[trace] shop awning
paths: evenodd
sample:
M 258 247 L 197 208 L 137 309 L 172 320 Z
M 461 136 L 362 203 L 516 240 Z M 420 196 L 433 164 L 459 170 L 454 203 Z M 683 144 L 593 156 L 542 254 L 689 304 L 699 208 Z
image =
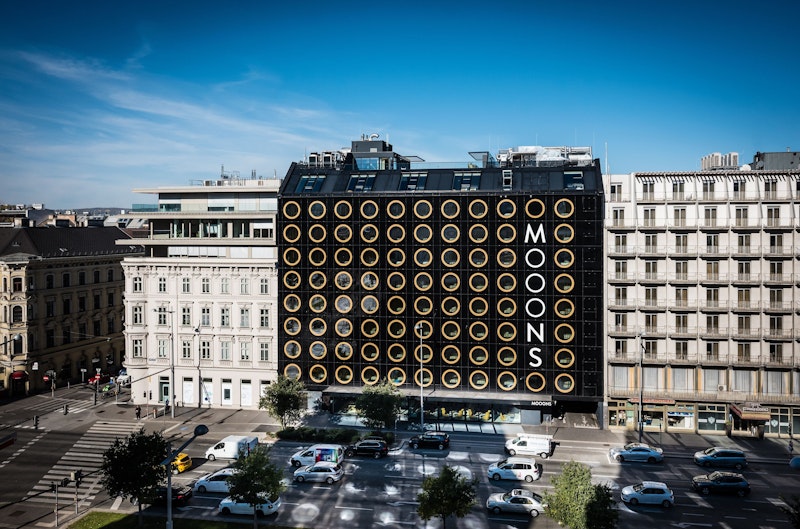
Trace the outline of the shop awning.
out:
M 11 374 L 11 379 L 14 380 L 23 380 L 27 379 L 27 373 L 24 371 L 13 371 Z
M 771 419 L 769 409 L 755 406 L 746 406 L 731 404 L 731 411 L 739 417 L 744 420 L 767 421 Z

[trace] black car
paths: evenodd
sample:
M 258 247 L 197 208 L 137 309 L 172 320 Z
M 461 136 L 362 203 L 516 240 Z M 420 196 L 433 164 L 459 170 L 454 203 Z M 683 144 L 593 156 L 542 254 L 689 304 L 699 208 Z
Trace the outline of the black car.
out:
M 187 504 L 192 495 L 192 487 L 187 485 L 172 486 L 172 503 L 173 507 L 178 506 L 183 506 Z M 142 503 L 153 505 L 166 505 L 167 501 L 167 486 L 159 486 L 153 491 L 153 495 L 146 498 L 142 498 Z
M 741 497 L 748 495 L 750 492 L 750 485 L 742 474 L 731 472 L 715 471 L 708 474 L 699 475 L 692 478 L 691 486 L 694 490 L 706 495 L 712 493 L 736 494 Z
M 415 449 L 420 447 L 427 448 L 436 448 L 440 450 L 443 450 L 449 447 L 449 435 L 444 432 L 427 432 L 418 436 L 413 436 L 409 441 L 410 446 Z
M 388 448 L 385 442 L 372 439 L 365 439 L 347 447 L 345 451 L 347 457 L 352 457 L 356 455 L 370 456 L 376 459 L 387 456 L 388 454 Z

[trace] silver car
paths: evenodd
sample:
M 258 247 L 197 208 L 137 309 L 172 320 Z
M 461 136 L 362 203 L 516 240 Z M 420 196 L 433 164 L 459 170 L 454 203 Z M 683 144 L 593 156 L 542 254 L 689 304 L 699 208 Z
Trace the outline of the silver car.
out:
M 522 489 L 513 489 L 507 492 L 491 494 L 487 500 L 485 508 L 495 514 L 508 513 L 520 513 L 535 517 L 544 511 L 543 499 L 540 495 L 528 490 Z
M 305 466 L 298 469 L 294 472 L 294 480 L 298 482 L 310 481 L 317 482 L 323 482 L 331 484 L 342 479 L 344 473 L 340 464 L 326 461 L 320 461 L 311 465 Z
M 646 444 L 632 442 L 620 447 L 614 447 L 609 450 L 609 457 L 619 462 L 628 461 L 641 461 L 651 463 L 663 462 L 663 450 L 660 448 L 652 447 Z
M 211 474 L 208 474 L 198 479 L 194 486 L 194 490 L 199 493 L 212 492 L 220 492 L 229 493 L 229 487 L 228 478 L 238 471 L 232 468 L 224 468 Z

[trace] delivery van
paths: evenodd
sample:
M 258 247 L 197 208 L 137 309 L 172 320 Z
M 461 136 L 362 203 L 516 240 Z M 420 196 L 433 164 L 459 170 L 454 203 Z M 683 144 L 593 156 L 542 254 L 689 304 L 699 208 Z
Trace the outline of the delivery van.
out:
M 216 459 L 237 459 L 242 454 L 247 455 L 252 450 L 256 448 L 258 444 L 258 438 L 254 436 L 231 435 L 226 437 L 208 449 L 205 454 L 206 459 L 212 461 Z
M 518 455 L 525 456 L 538 456 L 543 459 L 550 457 L 559 443 L 554 441 L 552 435 L 538 434 L 519 434 L 521 435 L 507 441 L 505 447 L 506 451 L 512 456 Z
M 301 449 L 291 456 L 290 461 L 291 465 L 297 467 L 311 465 L 319 461 L 325 461 L 339 463 L 345 458 L 345 451 L 343 445 L 333 444 L 318 444 Z

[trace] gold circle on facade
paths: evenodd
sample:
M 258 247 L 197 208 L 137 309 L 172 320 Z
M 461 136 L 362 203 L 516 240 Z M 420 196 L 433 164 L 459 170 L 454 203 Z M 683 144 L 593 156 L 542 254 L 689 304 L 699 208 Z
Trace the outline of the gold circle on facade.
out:
M 338 289 L 343 290 L 347 290 L 351 287 L 353 282 L 352 277 L 349 272 L 345 271 L 341 271 L 336 274 L 335 279 L 335 283 Z
M 568 293 L 572 291 L 574 287 L 574 280 L 571 275 L 563 273 L 557 276 L 554 281 L 554 285 L 557 291 L 561 293 Z
M 575 355 L 570 349 L 562 348 L 557 350 L 554 356 L 556 364 L 561 368 L 569 368 L 574 364 L 575 360 Z
M 301 278 L 298 272 L 293 270 L 287 272 L 284 276 L 284 285 L 289 289 L 296 289 L 301 283 Z
M 452 219 L 458 216 L 460 211 L 460 207 L 458 203 L 454 200 L 445 200 L 441 206 L 441 210 L 442 216 L 448 219 Z
M 414 350 L 414 354 L 417 362 L 426 363 L 432 360 L 433 354 L 432 349 L 430 346 L 422 344 L 424 345 L 420 346 L 416 346 Z
M 515 315 L 517 310 L 516 303 L 513 299 L 506 297 L 499 300 L 497 304 L 497 309 L 498 313 L 503 317 L 511 317 Z
M 343 243 L 348 243 L 352 238 L 352 229 L 349 225 L 341 224 L 335 227 L 335 238 L 338 242 Z
M 483 370 L 477 370 L 470 373 L 469 378 L 469 383 L 472 388 L 478 390 L 482 390 L 486 388 L 488 384 L 489 380 L 488 376 Z
M 405 311 L 406 307 L 406 302 L 404 297 L 400 296 L 393 296 L 388 300 L 387 304 L 389 312 L 395 315 L 401 314 Z
M 443 348 L 441 353 L 442 359 L 445 363 L 452 365 L 460 361 L 461 355 L 460 351 L 458 347 L 454 345 L 448 345 Z
M 336 368 L 335 375 L 337 381 L 341 384 L 349 384 L 353 379 L 353 372 L 350 366 L 340 366 Z
M 285 366 L 284 371 L 284 375 L 291 380 L 299 380 L 302 375 L 302 369 L 296 364 L 292 363 Z
M 568 343 L 572 342 L 575 336 L 575 331 L 571 324 L 563 323 L 556 326 L 554 331 L 555 337 L 560 343 Z
M 487 203 L 481 199 L 473 200 L 469 205 L 469 212 L 471 217 L 475 219 L 480 219 L 486 216 L 488 209 Z
M 341 295 L 336 298 L 335 302 L 335 306 L 338 313 L 343 314 L 349 313 L 352 309 L 353 305 L 352 300 L 349 295 Z
M 352 214 L 352 207 L 350 203 L 345 201 L 338 201 L 335 205 L 334 213 L 336 217 L 342 220 L 348 220 Z
M 575 311 L 575 307 L 572 301 L 568 299 L 562 298 L 555 303 L 554 310 L 557 316 L 561 318 L 567 318 L 572 316 Z
M 476 248 L 471 251 L 469 255 L 470 264 L 474 267 L 481 268 L 487 264 L 488 258 L 487 254 L 485 250 L 481 248 Z
M 570 374 L 562 373 L 556 377 L 555 382 L 555 389 L 561 393 L 569 393 L 573 391 L 575 386 L 575 380 Z
M 379 380 L 379 374 L 378 369 L 373 366 L 367 366 L 362 369 L 361 374 L 362 382 L 369 386 L 375 385 Z
M 414 203 L 414 212 L 415 216 L 419 219 L 427 219 L 431 215 L 433 210 L 432 206 L 430 202 L 426 200 L 422 200 Z
M 508 371 L 503 371 L 497 375 L 497 386 L 502 390 L 506 391 L 510 391 L 516 388 L 517 384 L 517 378 L 512 372 Z
M 515 227 L 510 224 L 501 224 L 497 229 L 497 238 L 500 242 L 505 243 L 509 243 L 513 242 L 516 238 L 516 231 Z
M 498 251 L 497 258 L 498 263 L 501 267 L 506 268 L 512 267 L 516 262 L 517 255 L 513 250 L 508 248 L 505 248 Z
M 371 200 L 367 200 L 362 203 L 360 209 L 361 216 L 366 219 L 371 219 L 375 218 L 378 214 L 378 207 L 376 203 Z
M 396 319 L 390 321 L 388 325 L 388 331 L 389 335 L 393 338 L 400 338 L 404 337 L 406 330 L 405 324 L 400 320 Z
M 284 203 L 283 209 L 283 213 L 284 217 L 291 220 L 296 219 L 300 215 L 301 211 L 300 205 L 294 201 L 288 201 Z
M 394 243 L 398 243 L 402 242 L 405 238 L 405 228 L 401 225 L 397 224 L 393 224 L 388 228 L 387 233 L 387 237 L 390 241 Z
M 341 360 L 348 360 L 352 357 L 353 353 L 353 349 L 351 344 L 347 342 L 341 342 L 336 345 L 335 353 L 337 358 Z
M 388 379 L 394 386 L 399 386 L 405 383 L 406 379 L 406 375 L 405 371 L 401 368 L 397 367 L 392 367 L 388 372 Z
M 300 238 L 301 234 L 300 230 L 298 226 L 294 224 L 289 224 L 284 227 L 283 233 L 284 239 L 287 243 L 293 243 L 297 242 Z
M 362 274 L 361 281 L 361 285 L 364 289 L 369 290 L 373 290 L 377 288 L 379 282 L 377 274 L 373 272 L 366 272 Z
M 311 264 L 318 267 L 324 265 L 326 261 L 326 254 L 324 250 L 320 248 L 313 248 L 309 253 L 309 260 Z
M 560 268 L 567 268 L 573 265 L 575 257 L 572 251 L 568 249 L 564 248 L 556 251 L 554 258 L 556 266 Z
M 470 362 L 475 365 L 482 365 L 486 363 L 489 357 L 488 352 L 486 348 L 482 346 L 476 346 L 471 349 L 469 354 L 470 358 Z
M 327 327 L 325 320 L 321 318 L 315 318 L 310 321 L 309 327 L 309 331 L 315 336 L 321 336 L 325 334 Z
M 335 327 L 337 335 L 341 337 L 349 337 L 353 330 L 352 322 L 348 319 L 344 318 L 340 318 L 336 323 Z
M 528 389 L 533 392 L 539 392 L 543 390 L 546 386 L 546 379 L 542 374 L 537 372 L 533 372 L 526 376 L 525 380 L 525 384 Z
M 374 361 L 378 358 L 379 354 L 379 348 L 375 343 L 371 342 L 367 342 L 362 346 L 361 351 L 361 355 L 365 360 L 370 362 Z
M 488 309 L 488 305 L 486 300 L 481 297 L 476 297 L 471 299 L 469 303 L 469 307 L 470 313 L 476 316 L 482 316 L 486 314 Z
M 323 272 L 316 271 L 312 272 L 309 278 L 309 283 L 312 288 L 317 290 L 321 289 L 325 286 L 327 282 L 327 278 Z
M 555 211 L 556 215 L 560 218 L 568 218 L 572 216 L 574 212 L 574 205 L 572 201 L 566 198 L 562 198 L 556 202 L 555 207 Z
M 503 292 L 512 292 L 516 289 L 516 285 L 517 281 L 515 276 L 510 273 L 503 273 L 498 277 L 497 282 L 498 289 Z
M 443 372 L 441 376 L 442 382 L 443 385 L 450 389 L 455 388 L 460 384 L 460 374 L 454 369 L 448 369 Z
M 513 340 L 517 334 L 517 329 L 512 323 L 508 322 L 503 322 L 498 326 L 497 330 L 498 338 L 503 341 L 506 342 Z
M 534 198 L 527 201 L 525 208 L 526 208 L 526 213 L 529 218 L 537 219 L 544 215 L 546 208 L 544 202 L 538 198 Z
M 402 249 L 398 248 L 392 248 L 388 253 L 387 259 L 390 265 L 394 267 L 398 267 L 402 266 L 405 262 L 406 257 L 405 253 Z
M 460 310 L 460 303 L 458 299 L 454 297 L 446 297 L 442 302 L 442 310 L 444 314 L 451 316 L 456 315 Z
M 327 351 L 327 347 L 323 342 L 319 341 L 314 341 L 310 347 L 309 353 L 311 357 L 317 360 L 323 359 L 326 355 Z
M 443 276 L 441 281 L 443 289 L 449 292 L 456 291 L 460 286 L 460 280 L 458 275 L 454 273 L 450 272 Z
M 393 272 L 388 275 L 387 282 L 390 289 L 396 291 L 402 290 L 405 286 L 406 282 L 405 276 L 399 272 Z
M 301 324 L 298 318 L 294 317 L 290 317 L 285 320 L 284 325 L 284 331 L 289 335 L 294 336 L 300 333 L 301 329 Z
M 309 238 L 312 242 L 319 243 L 325 240 L 327 235 L 325 227 L 320 224 L 313 224 L 309 229 Z
M 429 225 L 425 224 L 420 224 L 414 228 L 414 237 L 416 241 L 423 244 L 429 242 L 432 238 L 433 232 Z
M 443 241 L 451 243 L 457 242 L 460 237 L 460 230 L 456 225 L 452 224 L 448 224 L 442 227 L 440 234 Z
M 426 291 L 430 289 L 432 285 L 432 279 L 431 275 L 426 272 L 421 272 L 416 275 L 414 281 L 416 289 L 422 291 Z
M 442 264 L 447 267 L 450 268 L 454 267 L 458 265 L 460 261 L 460 257 L 459 253 L 456 249 L 452 248 L 447 248 L 441 253 Z
M 517 354 L 515 350 L 511 347 L 505 346 L 498 350 L 497 355 L 497 359 L 500 364 L 507 367 L 513 365 L 517 360 Z
M 319 294 L 315 294 L 310 298 L 309 302 L 309 306 L 312 311 L 316 313 L 319 313 L 325 310 L 327 303 L 327 301 L 325 297 Z
M 474 322 L 470 324 L 469 331 L 470 337 L 476 341 L 481 341 L 485 340 L 488 335 L 488 327 L 484 322 L 480 321 L 478 322 Z
M 373 224 L 366 224 L 361 228 L 360 235 L 363 242 L 368 243 L 373 243 L 378 240 L 379 233 L 377 227 Z
M 426 315 L 432 312 L 433 306 L 433 302 L 429 297 L 425 296 L 420 296 L 415 298 L 414 305 L 415 310 L 416 314 L 421 315 Z
M 469 230 L 469 236 L 471 241 L 478 244 L 482 243 L 486 241 L 488 237 L 488 230 L 484 225 L 480 224 L 476 224 L 471 226 Z
M 373 248 L 365 248 L 361 253 L 361 263 L 365 266 L 370 267 L 374 266 L 378 263 L 379 257 L 378 252 Z
M 421 267 L 426 267 L 430 265 L 432 261 L 432 255 L 429 249 L 425 248 L 421 248 L 415 251 L 414 260 L 417 265 Z
M 485 274 L 481 273 L 475 273 L 470 276 L 469 280 L 470 288 L 474 292 L 483 292 L 488 286 L 488 280 Z
M 326 206 L 324 202 L 320 201 L 313 201 L 309 206 L 308 210 L 309 212 L 309 216 L 314 219 L 320 219 L 325 216 L 326 210 Z
M 284 306 L 288 312 L 295 312 L 300 309 L 301 305 L 301 301 L 298 295 L 292 294 L 288 294 L 284 299 Z
M 414 325 L 413 329 L 414 333 L 417 338 L 426 339 L 430 338 L 432 336 L 433 330 L 432 324 L 426 320 L 420 320 Z
M 335 260 L 337 265 L 343 267 L 349 266 L 352 262 L 352 252 L 347 248 L 338 248 L 335 253 Z
M 364 336 L 368 338 L 372 338 L 378 335 L 379 330 L 379 326 L 376 320 L 372 319 L 367 319 L 362 321 L 361 327 L 361 331 Z
M 295 359 L 299 357 L 301 352 L 301 346 L 296 340 L 290 340 L 285 343 L 284 348 L 284 353 L 287 358 L 291 359 Z
M 403 217 L 405 213 L 405 206 L 403 202 L 399 200 L 392 200 L 387 206 L 387 213 L 390 218 L 394 219 L 398 219 Z
M 389 347 L 387 351 L 387 355 L 392 362 L 400 362 L 404 360 L 406 356 L 406 350 L 401 344 L 397 343 L 392 343 Z
M 450 340 L 457 340 L 461 333 L 461 329 L 458 323 L 454 321 L 446 321 L 442 326 L 442 334 L 445 339 Z
M 367 314 L 372 314 L 376 312 L 379 308 L 379 304 L 378 299 L 372 295 L 368 295 L 362 298 L 361 306 L 362 310 Z
M 512 200 L 508 199 L 502 199 L 497 205 L 497 213 L 500 218 L 506 219 L 510 218 L 514 216 L 516 212 L 516 204 Z
M 298 249 L 293 247 L 290 247 L 284 250 L 283 257 L 284 263 L 289 266 L 295 266 L 299 264 L 301 259 L 301 255 Z
M 568 224 L 561 224 L 555 227 L 554 233 L 555 239 L 560 243 L 565 244 L 571 242 L 574 238 L 574 231 L 573 227 Z
M 431 370 L 424 368 L 416 371 L 414 376 L 415 382 L 418 386 L 427 387 L 431 385 L 433 380 L 433 376 Z

